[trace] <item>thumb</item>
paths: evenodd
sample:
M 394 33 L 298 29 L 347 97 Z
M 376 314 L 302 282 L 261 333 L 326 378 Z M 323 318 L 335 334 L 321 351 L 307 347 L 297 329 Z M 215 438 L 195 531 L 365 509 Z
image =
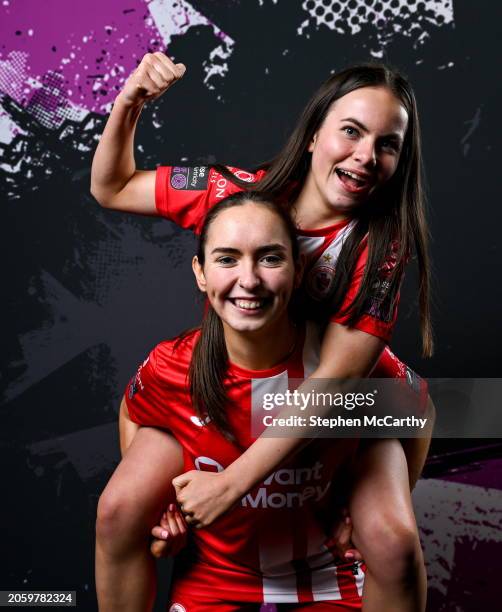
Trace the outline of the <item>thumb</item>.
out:
M 175 65 L 178 71 L 178 78 L 181 78 L 184 74 L 186 71 L 186 67 L 183 63 L 182 63 L 175 64 Z
M 172 480 L 172 484 L 177 492 L 189 483 L 191 479 L 191 474 L 192 473 L 188 472 L 178 476 Z

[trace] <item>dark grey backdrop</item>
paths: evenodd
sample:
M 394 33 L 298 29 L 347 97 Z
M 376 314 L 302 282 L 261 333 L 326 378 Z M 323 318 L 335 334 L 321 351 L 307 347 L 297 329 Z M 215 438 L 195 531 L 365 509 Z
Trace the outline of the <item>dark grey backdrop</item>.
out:
M 378 57 L 401 68 L 414 83 L 420 107 L 431 213 L 432 251 L 435 264 L 435 319 L 437 350 L 433 360 L 420 360 L 413 271 L 407 277 L 393 348 L 400 357 L 425 376 L 492 377 L 500 376 L 500 227 L 499 184 L 500 94 L 498 42 L 502 15 L 498 3 L 445 0 L 418 2 L 358 0 L 287 2 L 283 0 L 146 2 L 74 3 L 82 15 L 72 15 L 63 2 L 49 1 L 43 16 L 33 3 L 4 8 L 0 65 L 1 112 L 0 117 L 3 269 L 2 376 L 1 438 L 3 555 L 0 588 L 77 588 L 81 609 L 94 609 L 92 556 L 94 512 L 98 496 L 118 457 L 115 423 L 119 397 L 137 364 L 155 343 L 197 322 L 201 314 L 189 268 L 194 239 L 166 221 L 122 215 L 100 209 L 88 192 L 92 152 L 104 124 L 106 108 L 124 77 L 147 50 L 165 49 L 189 68 L 183 81 L 145 111 L 138 131 L 138 166 L 151 168 L 160 163 L 202 164 L 218 161 L 248 168 L 273 155 L 283 143 L 307 98 L 331 72 L 353 62 Z M 435 537 L 426 539 L 429 517 L 417 509 L 429 562 L 432 610 L 469 610 L 493 603 L 489 582 L 502 568 L 494 547 L 500 540 L 501 482 L 498 441 L 434 442 L 430 487 L 419 489 L 418 506 L 436 508 Z M 448 503 L 480 528 L 471 532 L 448 524 Z M 445 530 L 452 533 L 449 554 L 434 552 Z M 458 480 L 468 488 L 447 488 L 460 468 L 473 476 Z M 490 496 L 482 509 L 465 500 L 473 497 Z M 47 13 L 60 28 L 47 30 Z M 92 37 L 92 51 L 80 41 Z

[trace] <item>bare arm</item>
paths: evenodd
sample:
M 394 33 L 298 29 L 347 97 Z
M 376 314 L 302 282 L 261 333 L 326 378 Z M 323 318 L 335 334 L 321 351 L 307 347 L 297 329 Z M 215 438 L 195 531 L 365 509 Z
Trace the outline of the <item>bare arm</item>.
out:
M 335 323 L 330 323 L 325 332 L 322 344 L 319 366 L 299 390 L 306 385 L 310 379 L 328 379 L 361 378 L 368 376 L 374 367 L 385 345 L 382 340 L 370 334 Z M 309 439 L 289 438 L 267 438 L 262 436 L 250 447 L 230 466 L 225 470 L 239 488 L 239 495 L 245 493 L 291 454 L 307 443 Z
M 194 516 L 184 518 L 200 527 L 210 524 L 256 484 L 262 480 L 280 463 L 310 441 L 304 438 L 269 438 L 262 435 L 236 460 L 222 472 L 217 474 L 192 471 L 182 475 L 173 480 L 177 495 L 178 502 L 182 504 L 184 511 Z M 373 369 L 385 345 L 381 339 L 361 331 L 349 328 L 337 323 L 330 323 L 324 335 L 319 366 L 309 379 L 303 383 L 299 390 L 310 390 L 312 379 L 362 378 L 367 376 Z
M 126 82 L 124 88 L 118 95 L 93 158 L 91 177 L 91 193 L 103 207 L 129 212 L 144 214 L 156 214 L 155 199 L 155 171 L 145 171 L 137 170 L 134 155 L 134 138 L 137 123 L 145 102 L 153 100 L 160 96 L 173 84 L 183 76 L 185 69 L 184 64 L 175 64 L 162 53 L 146 54 L 140 64 Z

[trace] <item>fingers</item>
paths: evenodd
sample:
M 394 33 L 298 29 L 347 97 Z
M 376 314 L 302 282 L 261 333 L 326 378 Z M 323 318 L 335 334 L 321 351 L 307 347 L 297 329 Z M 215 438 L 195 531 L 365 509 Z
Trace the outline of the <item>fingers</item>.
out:
M 363 558 L 361 554 L 357 549 L 354 548 L 346 550 L 346 551 L 343 557 L 349 561 L 363 561 Z
M 178 499 L 178 493 L 180 489 L 181 489 L 189 483 L 191 479 L 191 475 L 190 477 L 191 472 L 187 472 L 178 476 L 172 480 L 172 484 L 176 491 L 177 497 Z
M 186 70 L 185 66 L 181 63 L 175 64 L 163 53 L 157 52 L 155 53 L 149 53 L 144 56 L 137 68 L 128 80 L 124 88 L 124 95 L 131 102 L 138 100 L 151 100 L 156 98 L 166 91 L 169 87 L 183 76 Z
M 186 534 L 187 529 L 185 521 L 178 510 L 174 505 L 175 504 L 170 504 L 168 514 L 167 512 L 168 528 L 173 536 L 183 535 Z
M 174 504 L 170 504 L 169 508 L 162 516 L 159 525 L 155 526 L 151 531 L 152 536 L 155 538 L 150 547 L 151 552 L 154 557 L 159 558 L 176 555 L 186 544 L 187 526 L 181 515 Z
M 344 554 L 349 546 L 351 536 L 352 532 L 352 526 L 351 521 L 349 517 L 345 517 L 342 524 L 339 532 L 338 541 L 338 548 L 344 552 Z
M 149 54 L 153 59 L 152 64 L 165 78 L 169 78 L 171 74 L 177 79 L 181 78 L 184 74 L 186 70 L 185 65 L 181 63 L 175 64 L 165 53 L 157 52 L 153 54 Z

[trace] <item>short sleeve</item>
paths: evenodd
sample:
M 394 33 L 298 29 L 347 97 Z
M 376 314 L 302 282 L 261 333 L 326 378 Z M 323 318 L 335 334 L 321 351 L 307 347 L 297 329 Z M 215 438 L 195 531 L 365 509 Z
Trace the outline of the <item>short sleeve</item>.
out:
M 158 356 L 156 347 L 150 354 L 144 362 L 140 364 L 137 371 L 126 386 L 125 398 L 131 420 L 142 426 L 151 426 L 169 429 L 169 412 L 167 406 L 168 389 L 164 381 L 157 375 L 156 364 Z
M 353 327 L 382 339 L 386 342 L 390 341 L 396 320 L 399 297 L 392 303 L 385 298 L 389 284 L 388 279 L 397 262 L 396 253 L 398 244 L 393 244 L 392 249 L 386 260 L 380 269 L 365 304 L 363 315 L 354 323 Z M 368 257 L 368 245 L 366 239 L 361 247 L 354 273 L 340 310 L 330 318 L 331 322 L 347 324 L 350 317 L 347 311 L 357 294 L 362 282 Z
M 176 166 L 162 166 L 157 169 L 156 177 L 155 196 L 156 205 L 159 215 L 172 221 L 182 228 L 190 229 L 196 233 L 200 231 L 202 223 L 207 212 L 215 203 L 243 189 L 209 166 L 182 167 Z M 255 174 L 235 167 L 227 167 L 237 178 L 251 183 L 262 179 L 264 171 L 259 171 Z

